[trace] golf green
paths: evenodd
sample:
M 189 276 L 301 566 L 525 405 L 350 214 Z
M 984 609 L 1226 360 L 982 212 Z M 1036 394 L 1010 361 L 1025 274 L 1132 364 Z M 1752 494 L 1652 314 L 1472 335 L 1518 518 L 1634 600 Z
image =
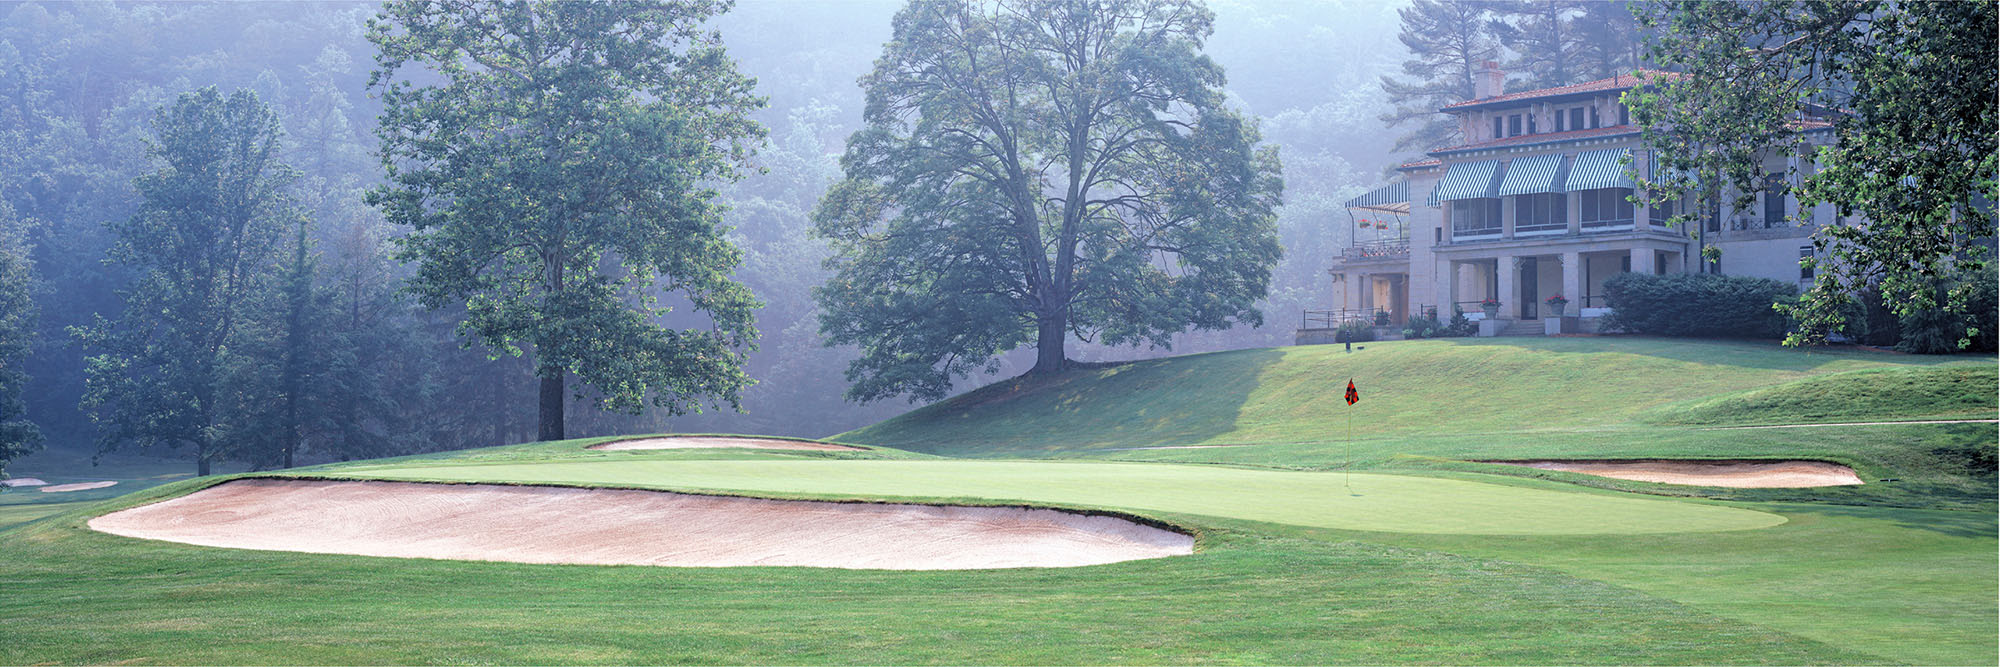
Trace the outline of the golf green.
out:
M 873 498 L 960 498 L 1047 503 L 1215 516 L 1314 527 L 1409 533 L 1514 535 L 1621 534 L 1721 531 L 1766 528 L 1787 521 L 1776 514 L 1695 502 L 1594 492 L 1571 492 L 1440 478 L 1368 473 L 1270 471 L 1208 466 L 1131 463 L 845 460 L 628 460 L 557 463 L 365 468 L 340 470 L 342 476 L 390 479 L 604 485 Z

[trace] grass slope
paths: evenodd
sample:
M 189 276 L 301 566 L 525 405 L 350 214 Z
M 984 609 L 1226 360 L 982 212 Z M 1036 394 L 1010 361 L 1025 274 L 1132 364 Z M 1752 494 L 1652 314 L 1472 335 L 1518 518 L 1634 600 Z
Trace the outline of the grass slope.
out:
M 1001 382 L 835 438 L 839 440 L 956 456 L 1020 456 L 1119 448 L 1219 444 L 1336 443 L 1346 439 L 1351 411 L 1358 432 L 1375 437 L 1510 433 L 1629 427 L 1673 405 L 1845 371 L 1945 364 L 1980 365 L 1991 379 L 1992 360 L 1908 356 L 1856 351 L 1800 352 L 1762 343 L 1631 338 L 1550 338 L 1542 339 L 1456 339 L 1371 343 L 1351 355 L 1332 345 L 1236 351 L 1146 361 L 1068 372 L 1053 378 Z M 1875 402 L 1865 413 L 1880 418 L 1995 416 L 1994 385 L 1953 383 L 1954 400 L 1941 408 L 1918 396 Z M 1814 412 L 1784 403 L 1750 411 L 1758 421 L 1815 420 Z M 1351 377 L 1359 387 L 1363 402 L 1350 411 L 1341 392 Z M 1709 408 L 1699 414 L 1721 417 L 1730 413 Z
M 1867 369 L 1817 376 L 1774 386 L 1738 392 L 1662 407 L 1643 417 L 1645 421 L 1662 424 L 1785 424 L 1967 417 L 1991 419 L 1995 417 L 1995 387 L 2000 385 L 1994 364 Z

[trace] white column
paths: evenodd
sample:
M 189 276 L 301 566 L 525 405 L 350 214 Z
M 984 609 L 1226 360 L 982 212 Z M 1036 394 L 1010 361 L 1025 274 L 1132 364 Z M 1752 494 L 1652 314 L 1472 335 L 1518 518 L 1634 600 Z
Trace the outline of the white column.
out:
M 1631 271 L 1635 273 L 1648 274 L 1654 273 L 1655 251 L 1647 248 L 1633 248 L 1630 252 Z
M 1510 255 L 1503 255 L 1496 258 L 1497 290 L 1497 298 L 1501 303 L 1499 319 L 1519 319 L 1519 296 L 1516 292 L 1516 274 L 1518 269 L 1514 265 L 1514 257 Z
M 1580 312 L 1583 293 L 1582 286 L 1582 260 L 1580 252 L 1563 252 L 1561 258 L 1562 270 L 1561 293 L 1570 303 L 1565 312 L 1572 315 Z

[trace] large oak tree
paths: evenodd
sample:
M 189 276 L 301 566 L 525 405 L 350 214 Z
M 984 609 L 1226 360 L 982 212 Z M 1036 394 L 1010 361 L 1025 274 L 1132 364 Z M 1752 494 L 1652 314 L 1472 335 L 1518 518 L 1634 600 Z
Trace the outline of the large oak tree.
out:
M 1266 294 L 1271 268 L 1281 256 L 1273 221 L 1283 185 L 1275 149 L 1260 147 L 1256 125 L 1224 104 L 1222 68 L 1201 53 L 1213 18 L 1202 4 L 1186 0 L 915 0 L 895 16 L 893 38 L 862 85 L 867 93 L 866 126 L 852 137 L 841 163 L 846 177 L 829 191 L 815 213 L 816 232 L 834 242 L 833 277 L 816 293 L 828 345 L 857 344 L 863 353 L 848 369 L 849 397 L 864 401 L 894 396 L 938 398 L 959 378 L 1024 344 L 1037 348 L 1036 374 L 1061 370 L 1070 338 L 1114 344 L 1167 346 L 1176 332 L 1262 323 L 1254 304 Z
M 727 0 L 588 2 L 392 1 L 371 25 L 370 37 L 381 49 L 372 83 L 385 104 L 378 132 L 390 183 L 371 196 L 392 221 L 413 229 L 402 241 L 402 256 L 419 264 L 412 286 L 426 306 L 465 306 L 463 330 L 498 353 L 521 354 L 531 345 L 540 382 L 539 438 L 563 438 L 566 374 L 597 390 L 601 407 L 637 413 L 649 403 L 677 414 L 721 401 L 734 406 L 748 381 L 741 367 L 754 342 L 753 296 L 731 277 L 740 253 L 726 238 L 714 184 L 735 176 L 764 132 L 747 114 L 763 103 L 703 22 L 729 8 Z M 657 324 L 668 292 L 707 318 L 708 326 L 680 330 Z

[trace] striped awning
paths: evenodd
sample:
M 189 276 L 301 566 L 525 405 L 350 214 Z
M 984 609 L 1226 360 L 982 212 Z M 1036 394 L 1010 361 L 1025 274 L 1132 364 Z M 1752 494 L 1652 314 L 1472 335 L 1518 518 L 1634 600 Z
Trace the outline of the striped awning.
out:
M 1378 187 L 1363 195 L 1347 200 L 1344 205 L 1348 208 L 1354 208 L 1402 213 L 1409 212 L 1409 184 L 1407 180 L 1402 180 Z
M 1627 170 L 1628 166 L 1623 163 L 1630 154 L 1630 149 L 1606 149 L 1585 152 L 1578 154 L 1568 173 L 1563 190 L 1569 192 L 1609 188 L 1636 188 L 1635 184 Z
M 1439 202 L 1466 199 L 1498 197 L 1497 191 L 1503 170 L 1498 159 L 1454 164 L 1449 165 L 1446 173 L 1435 189 L 1432 199 Z
M 1565 165 L 1565 157 L 1559 153 L 1514 159 L 1508 164 L 1498 190 L 1498 195 L 1503 196 L 1562 192 L 1562 169 Z

